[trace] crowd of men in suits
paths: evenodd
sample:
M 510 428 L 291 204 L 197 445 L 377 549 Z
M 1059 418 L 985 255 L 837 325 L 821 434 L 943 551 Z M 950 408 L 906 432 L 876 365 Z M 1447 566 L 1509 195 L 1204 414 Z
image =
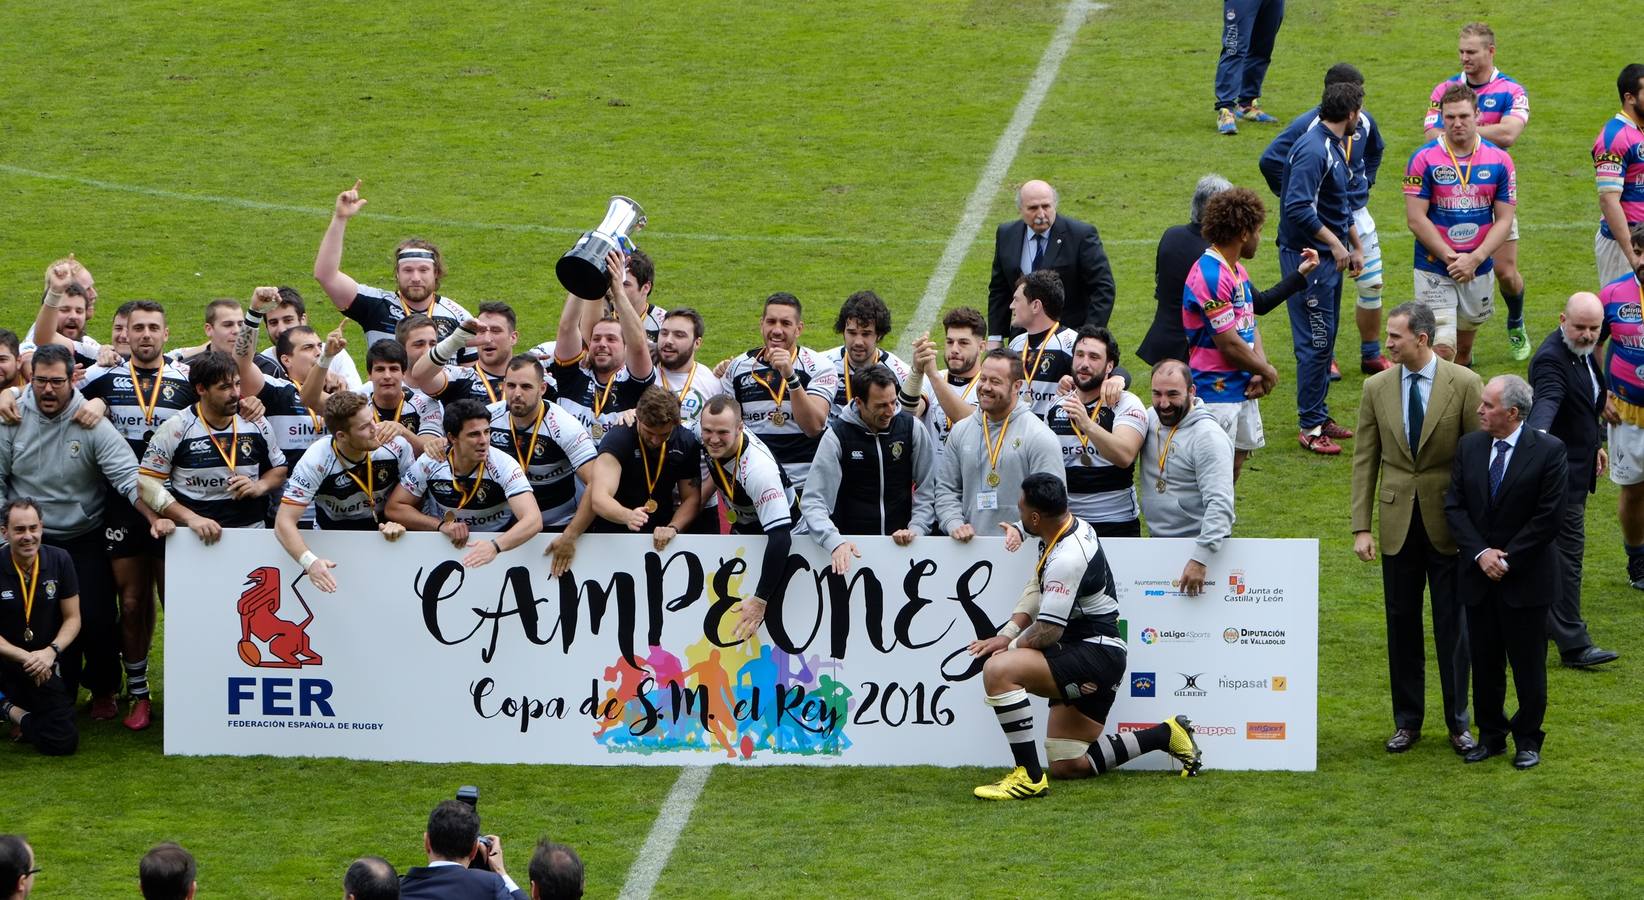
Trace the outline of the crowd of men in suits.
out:
M 1480 384 L 1467 359 L 1500 273 L 1512 353 L 1528 358 L 1516 255 L 1516 175 L 1505 150 L 1528 121 L 1528 96 L 1494 66 L 1494 33 L 1476 22 L 1461 31 L 1462 73 L 1440 83 L 1402 184 L 1416 249 L 1417 298 L 1382 319 L 1380 246 L 1366 208 L 1385 143 L 1363 106 L 1363 74 L 1346 63 L 1329 69 L 1319 107 L 1295 119 L 1260 162 L 1276 195 L 1282 281 L 1258 292 L 1241 262 L 1257 254 L 1269 213 L 1255 192 L 1207 175 L 1192 197 L 1192 222 L 1167 231 L 1159 244 L 1156 317 L 1139 354 L 1152 364 L 1150 403 L 1133 394 L 1111 329 L 1116 286 L 1096 228 L 1061 213 L 1055 188 L 1035 179 L 1017 190 L 1018 217 L 998 227 L 986 310 L 951 309 L 939 337 L 916 335 L 908 362 L 880 346 L 892 329 L 890 307 L 871 290 L 846 297 L 832 323 L 840 345 L 821 353 L 806 346 L 802 301 L 785 291 L 764 298 L 752 348 L 711 366 L 696 358 L 709 324 L 697 310 L 655 304 L 656 264 L 643 250 L 612 251 L 605 297 L 567 295 L 552 339 L 522 343 L 514 309 L 493 300 L 470 310 L 440 293 L 445 261 L 435 244 L 411 238 L 393 248 L 393 290 L 364 286 L 341 269 L 348 223 L 367 205 L 358 185 L 339 194 L 312 268 L 323 294 L 364 336 L 363 374 L 343 327 L 318 335 L 299 290 L 271 286 L 206 305 L 202 344 L 166 350 L 176 312 L 153 300 L 129 300 L 114 312 L 107 344 L 90 336 L 97 286 L 84 262 L 68 256 L 47 266 L 41 303 L 28 334 L 0 333 L 0 496 L 9 561 L 0 570 L 0 715 L 44 753 L 74 752 L 76 694 L 89 689 L 92 719 L 116 718 L 122 682 L 131 701 L 125 725 L 148 728 L 147 662 L 166 535 L 181 526 L 211 545 L 226 528 L 269 528 L 320 591 L 363 576 L 309 548 L 312 530 L 438 531 L 478 567 L 548 531 L 552 571 L 565 572 L 584 533 L 647 533 L 659 549 L 683 532 L 766 536 L 759 586 L 738 611 L 737 637 L 757 631 L 795 538 L 816 541 L 842 574 L 859 554 L 853 535 L 882 534 L 904 544 L 934 534 L 960 541 L 1010 532 L 1027 479 L 1045 473 L 1063 483 L 1068 508 L 1099 537 L 1171 536 L 1195 539 L 1177 582 L 1194 596 L 1234 522 L 1234 484 L 1247 457 L 1265 446 L 1259 403 L 1281 380 L 1256 323 L 1282 304 L 1290 315 L 1300 447 L 1330 457 L 1355 437 L 1352 528 L 1359 557 L 1384 559 L 1396 752 L 1410 747 L 1422 729 L 1421 595 L 1429 586 L 1448 729 L 1458 752 L 1500 751 L 1495 674 L 1508 659 L 1521 683 L 1520 751 L 1540 751 L 1536 681 L 1528 647 L 1553 637 L 1566 664 L 1590 668 L 1617 658 L 1590 640 L 1579 607 L 1584 502 L 1607 463 L 1598 422 L 1607 417 L 1634 587 L 1644 577 L 1644 382 L 1623 370 L 1644 347 L 1635 265 L 1644 253 L 1644 66 L 1628 66 L 1617 81 L 1623 109 L 1593 151 L 1603 222 L 1595 246 L 1604 295 L 1576 294 L 1530 365 L 1530 386 L 1511 377 Z M 1356 430 L 1336 422 L 1328 408 L 1338 309 L 1345 277 L 1355 278 L 1365 389 Z M 1528 472 L 1557 458 L 1564 493 L 1546 510 Z M 1470 736 L 1468 671 L 1476 672 L 1482 741 Z M 1473 467 L 1474 431 L 1495 435 L 1494 453 Z M 1592 354 L 1606 329 L 1619 366 L 1598 366 Z M 1502 505 L 1535 512 L 1510 534 L 1515 517 L 1485 512 Z

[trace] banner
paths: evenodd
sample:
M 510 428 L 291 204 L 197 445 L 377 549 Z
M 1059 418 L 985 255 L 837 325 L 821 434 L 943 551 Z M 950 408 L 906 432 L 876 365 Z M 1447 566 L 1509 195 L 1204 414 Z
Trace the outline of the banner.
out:
M 1001 538 L 921 538 L 905 549 L 880 536 L 856 539 L 862 555 L 844 577 L 828 572 L 828 555 L 803 535 L 794 540 L 787 591 L 755 637 L 735 643 L 733 606 L 757 583 L 764 538 L 680 536 L 659 552 L 645 535 L 587 535 L 579 542 L 572 570 L 559 579 L 550 575 L 544 535 L 471 571 L 445 538 L 425 532 L 388 543 L 372 532 L 304 532 L 312 550 L 337 563 L 335 594 L 314 588 L 268 530 L 229 530 L 210 548 L 182 529 L 169 540 L 167 557 L 165 749 L 170 754 L 313 756 L 440 762 L 595 764 L 740 764 L 1007 765 L 1007 744 L 983 696 L 980 662 L 965 650 L 975 637 L 992 635 L 1012 610 L 1035 561 L 1036 541 L 1008 554 Z M 1174 587 L 1192 545 L 1183 539 L 1104 540 L 1113 570 L 1131 659 L 1107 730 L 1129 730 L 1184 712 L 1197 724 L 1207 768 L 1314 769 L 1317 684 L 1317 544 L 1311 540 L 1227 540 L 1200 598 L 1185 598 Z M 1173 766 L 1164 754 L 1150 754 L 1142 767 Z M 1036 722 L 1043 736 L 1046 704 L 1040 700 Z

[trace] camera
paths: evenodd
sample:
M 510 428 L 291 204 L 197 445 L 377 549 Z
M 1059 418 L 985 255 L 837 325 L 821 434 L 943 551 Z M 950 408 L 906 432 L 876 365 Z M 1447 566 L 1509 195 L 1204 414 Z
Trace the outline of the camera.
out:
M 491 848 L 491 841 L 482 834 L 479 838 L 480 847 L 470 861 L 469 868 L 490 871 L 491 867 L 489 863 L 488 855 Z M 477 786 L 465 785 L 457 790 L 456 799 L 468 805 L 477 812 L 477 806 L 479 799 L 479 790 Z

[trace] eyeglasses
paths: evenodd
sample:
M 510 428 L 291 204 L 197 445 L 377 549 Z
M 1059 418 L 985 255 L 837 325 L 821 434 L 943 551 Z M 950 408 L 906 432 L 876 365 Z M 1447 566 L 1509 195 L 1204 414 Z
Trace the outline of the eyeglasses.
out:
M 34 867 L 26 870 L 22 873 L 24 877 L 34 876 L 44 870 L 42 867 Z
M 33 383 L 39 386 L 57 388 L 67 385 L 69 383 L 69 379 L 65 377 L 43 377 L 37 376 L 32 379 Z

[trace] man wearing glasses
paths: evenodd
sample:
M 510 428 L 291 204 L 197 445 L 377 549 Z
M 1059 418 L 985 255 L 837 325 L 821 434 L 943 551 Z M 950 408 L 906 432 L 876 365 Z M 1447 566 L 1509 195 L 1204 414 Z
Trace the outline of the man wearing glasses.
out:
M 22 835 L 0 835 L 0 891 L 5 891 L 4 900 L 20 900 L 29 896 L 33 888 L 34 876 L 42 870 L 34 864 L 34 854 L 32 848 Z

